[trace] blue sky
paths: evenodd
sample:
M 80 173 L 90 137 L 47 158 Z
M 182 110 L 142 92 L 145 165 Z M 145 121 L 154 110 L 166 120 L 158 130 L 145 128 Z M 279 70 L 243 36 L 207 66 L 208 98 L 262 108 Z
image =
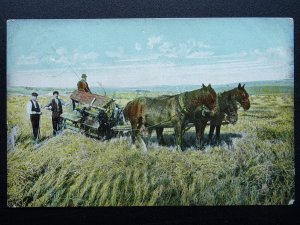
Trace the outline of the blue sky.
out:
M 131 19 L 65 20 L 11 20 L 7 22 L 7 70 L 8 86 L 55 87 L 75 87 L 78 80 L 82 73 L 87 73 L 89 86 L 122 87 L 161 85 L 212 84 L 221 84 L 261 80 L 269 80 L 293 78 L 294 74 L 293 47 L 293 20 L 288 18 L 197 18 L 193 19 Z

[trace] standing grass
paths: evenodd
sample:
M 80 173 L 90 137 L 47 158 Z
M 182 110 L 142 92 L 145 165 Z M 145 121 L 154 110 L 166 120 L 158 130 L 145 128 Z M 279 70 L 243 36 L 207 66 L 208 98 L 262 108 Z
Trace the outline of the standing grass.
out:
M 7 156 L 8 196 L 8 207 L 65 206 L 132 206 L 173 205 L 271 205 L 288 204 L 289 200 L 294 199 L 295 189 L 294 179 L 295 175 L 294 163 L 293 100 L 290 95 L 263 95 L 253 97 L 250 111 L 239 111 L 239 122 L 235 125 L 223 126 L 221 132 L 222 143 L 218 146 L 206 146 L 204 151 L 197 150 L 192 146 L 183 152 L 175 151 L 172 135 L 167 135 L 168 145 L 163 147 L 153 143 L 149 146 L 149 151 L 144 153 L 130 145 L 130 138 L 115 138 L 109 141 L 101 142 L 66 130 L 63 135 L 51 138 L 52 129 L 50 115 L 43 115 L 43 122 L 42 127 L 44 140 L 40 146 L 35 148 L 30 141 L 31 131 L 30 125 L 23 110 L 26 104 L 27 98 L 19 96 L 8 96 L 8 122 L 10 126 L 17 124 L 21 129 L 15 151 L 10 151 Z M 192 128 L 185 136 L 186 141 L 192 145 L 195 140 L 195 134 Z M 48 101 L 41 96 L 40 102 Z M 124 102 L 129 100 L 124 98 Z

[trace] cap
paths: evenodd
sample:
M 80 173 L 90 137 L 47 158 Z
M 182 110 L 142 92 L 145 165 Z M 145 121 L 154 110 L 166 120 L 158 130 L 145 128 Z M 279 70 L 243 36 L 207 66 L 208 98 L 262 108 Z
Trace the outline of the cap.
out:
M 58 91 L 54 91 L 53 94 L 54 96 L 54 94 L 58 94 L 59 96 L 59 92 Z
M 82 74 L 82 78 L 86 78 L 88 76 L 86 74 Z
M 33 91 L 32 96 L 38 96 L 38 95 L 35 91 L 34 93 Z

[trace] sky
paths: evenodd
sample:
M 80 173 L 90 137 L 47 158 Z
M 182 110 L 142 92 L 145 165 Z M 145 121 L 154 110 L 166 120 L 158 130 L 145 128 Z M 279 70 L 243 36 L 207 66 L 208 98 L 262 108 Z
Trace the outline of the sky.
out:
M 222 84 L 252 81 L 286 79 L 294 77 L 294 71 L 293 20 L 289 18 L 188 18 L 183 19 L 108 19 L 62 20 L 20 19 L 7 21 L 7 86 L 48 87 L 75 87 L 83 72 L 87 75 L 87 80 L 90 86 L 117 87 L 131 87 L 165 85 L 213 84 Z

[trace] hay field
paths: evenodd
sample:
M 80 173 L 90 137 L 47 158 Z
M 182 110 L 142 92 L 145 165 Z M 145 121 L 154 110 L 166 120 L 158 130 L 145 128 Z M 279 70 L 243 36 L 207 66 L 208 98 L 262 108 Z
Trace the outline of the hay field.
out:
M 9 149 L 7 156 L 7 175 L 8 199 L 7 206 L 12 207 L 32 207 L 43 206 L 47 207 L 80 206 L 155 206 L 174 205 L 178 206 L 203 205 L 273 205 L 288 204 L 295 194 L 294 141 L 294 102 L 291 94 L 275 94 L 251 95 L 251 107 L 249 111 L 239 110 L 239 119 L 236 125 L 223 126 L 221 132 L 222 143 L 217 146 L 207 146 L 201 151 L 194 148 L 195 140 L 194 130 L 190 129 L 185 136 L 185 141 L 191 146 L 182 152 L 176 151 L 174 147 L 175 141 L 171 130 L 166 131 L 167 146 L 158 146 L 153 135 L 148 153 L 144 153 L 130 145 L 130 137 L 117 138 L 103 142 L 68 131 L 57 137 L 52 137 L 51 112 L 45 112 L 42 117 L 42 143 L 38 148 L 32 144 L 30 123 L 25 111 L 25 105 L 30 97 L 21 95 L 9 94 L 7 101 L 7 111 L 8 135 L 15 124 L 19 127 L 19 133 L 16 142 L 15 150 Z M 128 100 L 132 99 L 132 95 L 120 95 L 113 96 L 124 105 Z M 38 101 L 44 105 L 51 97 L 41 96 Z M 205 136 L 209 132 L 207 126 Z

